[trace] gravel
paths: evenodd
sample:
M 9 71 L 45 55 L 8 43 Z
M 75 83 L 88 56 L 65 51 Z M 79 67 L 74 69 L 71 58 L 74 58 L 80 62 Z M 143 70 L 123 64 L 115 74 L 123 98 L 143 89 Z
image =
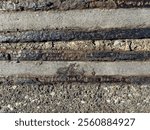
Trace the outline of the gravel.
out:
M 110 8 L 126 8 L 143 7 L 150 7 L 150 3 L 149 0 L 143 0 L 145 1 L 138 0 L 134 1 L 136 0 L 4 0 L 0 1 L 0 8 L 1 10 L 14 11 L 35 10 L 33 11 L 42 10 L 64 10 L 81 9 L 97 8 L 101 8 L 101 9 L 105 8 L 109 9 Z
M 130 85 L 122 84 L 105 84 L 107 83 L 102 84 L 98 83 L 94 84 L 88 83 L 55 83 L 57 84 L 41 85 L 14 85 L 0 85 L 0 111 L 3 112 L 30 112 L 28 113 L 35 112 L 45 112 L 43 113 L 49 112 L 53 113 L 54 112 L 66 112 L 64 113 L 72 112 L 70 113 L 79 112 L 95 112 L 93 113 L 101 112 L 99 113 L 106 112 L 110 113 L 119 112 L 127 112 L 131 113 L 136 112 L 134 113 L 143 112 L 150 112 L 150 85 L 136 85 L 128 84 Z
M 17 43 L 0 43 L 0 48 L 1 52 L 5 52 L 10 53 L 14 51 L 19 53 L 19 51 L 26 50 L 34 51 L 35 50 L 62 50 L 66 51 L 70 50 L 75 51 L 90 51 L 94 50 L 99 51 L 136 51 L 134 52 L 141 51 L 150 51 L 150 39 L 125 39 L 121 40 L 88 40 L 82 41 L 84 40 L 78 41 L 74 41 L 66 42 L 68 41 L 50 42 L 41 42 Z

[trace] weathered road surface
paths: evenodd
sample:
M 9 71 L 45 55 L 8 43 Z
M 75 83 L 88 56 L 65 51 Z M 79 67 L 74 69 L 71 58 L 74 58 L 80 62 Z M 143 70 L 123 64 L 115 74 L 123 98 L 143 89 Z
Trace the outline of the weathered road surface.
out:
M 150 62 L 46 62 L 46 61 L 38 65 L 38 62 L 31 62 L 27 61 L 27 62 L 16 63 L 11 62 L 9 63 L 4 61 L 3 63 L 1 60 L 0 65 L 0 76 L 7 76 L 20 75 L 39 76 L 51 76 L 59 74 L 64 74 L 68 72 L 69 70 L 70 72 L 72 71 L 68 69 L 75 69 L 77 73 L 78 74 L 82 73 L 82 70 L 84 70 L 84 74 L 87 75 L 91 75 L 92 77 L 92 73 L 96 73 L 93 75 L 106 76 L 113 76 L 117 75 L 124 76 L 145 76 L 150 75 Z M 72 68 L 68 68 L 71 67 L 72 65 Z
M 150 7 L 150 0 L 2 0 L 0 3 L 0 112 L 87 112 L 150 112 Z
M 0 31 L 15 31 L 38 30 L 42 30 L 46 29 L 48 30 L 55 29 L 59 30 L 60 29 L 67 29 L 86 30 L 91 31 L 95 30 L 108 29 L 119 29 L 123 28 L 127 29 L 140 28 L 150 28 L 150 10 L 148 9 L 116 9 L 109 10 L 93 9 L 91 10 L 84 10 L 64 11 L 66 12 L 60 11 L 48 11 L 50 12 L 44 11 L 32 12 L 28 11 L 18 12 L 0 12 Z

